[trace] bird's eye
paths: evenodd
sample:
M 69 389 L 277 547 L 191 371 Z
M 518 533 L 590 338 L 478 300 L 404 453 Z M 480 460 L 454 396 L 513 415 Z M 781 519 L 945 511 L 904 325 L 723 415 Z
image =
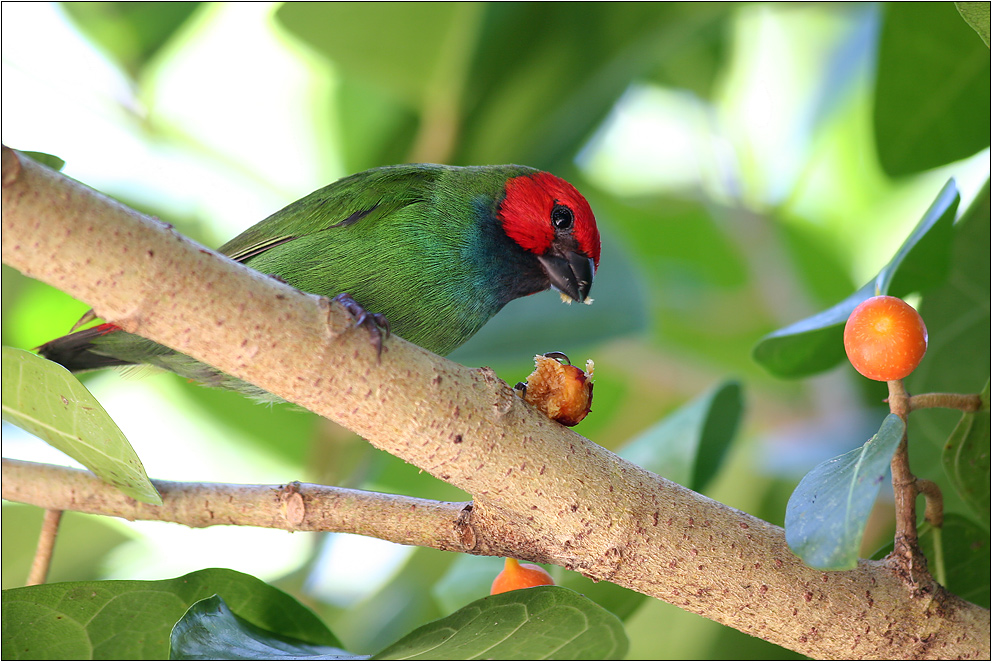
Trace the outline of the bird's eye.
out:
M 559 230 L 568 230 L 573 227 L 574 217 L 572 210 L 564 205 L 556 204 L 551 213 L 551 220 L 555 228 Z

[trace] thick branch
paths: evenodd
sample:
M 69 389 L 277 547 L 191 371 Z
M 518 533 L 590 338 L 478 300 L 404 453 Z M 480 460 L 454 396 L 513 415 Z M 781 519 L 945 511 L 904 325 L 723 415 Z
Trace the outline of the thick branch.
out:
M 488 369 L 467 369 L 393 337 L 386 344 L 380 364 L 362 331 L 354 332 L 342 307 L 295 290 L 204 249 L 165 226 L 5 149 L 3 156 L 3 262 L 89 302 L 103 318 L 211 364 L 352 429 L 373 444 L 473 494 L 474 506 L 467 526 L 487 530 L 477 541 L 503 541 L 502 550 L 473 548 L 473 553 L 506 553 L 576 569 L 593 578 L 609 580 L 814 657 L 989 657 L 989 611 L 950 596 L 933 584 L 913 598 L 886 564 L 864 561 L 853 571 L 824 573 L 805 567 L 788 549 L 781 529 L 683 488 L 627 462 L 532 410 Z

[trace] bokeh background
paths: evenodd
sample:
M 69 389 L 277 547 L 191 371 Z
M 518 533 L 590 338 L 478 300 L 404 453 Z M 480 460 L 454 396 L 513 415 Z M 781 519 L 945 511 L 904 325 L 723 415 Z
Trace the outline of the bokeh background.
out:
M 883 392 L 846 365 L 804 381 L 777 380 L 752 360 L 751 349 L 763 335 L 839 301 L 872 277 L 895 252 L 949 177 L 956 178 L 966 208 L 989 177 L 990 56 L 988 48 L 949 3 L 834 4 L 644 3 L 290 3 L 99 3 L 3 3 L 3 143 L 63 158 L 65 173 L 214 247 L 286 204 L 346 174 L 394 162 L 525 163 L 566 177 L 585 193 L 598 217 L 604 249 L 591 307 L 564 307 L 553 292 L 514 302 L 451 358 L 467 365 L 490 365 L 511 385 L 527 376 L 535 353 L 557 350 L 597 362 L 594 413 L 576 429 L 604 447 L 618 449 L 675 409 L 728 379 L 739 380 L 745 403 L 737 437 L 706 495 L 781 525 L 787 498 L 798 480 L 818 462 L 863 444 L 880 424 Z M 313 608 L 352 651 L 369 652 L 483 594 L 501 562 L 354 537 L 223 527 L 205 530 L 66 514 L 50 580 L 160 579 L 215 565 L 247 572 L 289 591 Z M 171 375 L 133 371 L 87 375 L 85 382 L 123 429 L 152 478 L 237 483 L 318 482 L 446 500 L 469 496 L 372 447 L 346 430 L 291 406 L 260 406 L 233 394 L 197 387 Z M 781 658 L 793 654 L 658 601 L 632 598 L 625 617 L 633 658 Z M 29 349 L 65 332 L 89 306 L 3 267 L 2 343 Z M 41 519 L 40 509 L 3 503 L 3 587 L 19 586 L 26 576 Z M 4 423 L 3 456 L 74 465 L 62 454 Z M 892 506 L 883 494 L 870 523 L 863 552 L 867 556 L 892 536 Z M 980 368 L 989 376 L 989 347 L 978 348 Z M 936 452 L 911 450 L 915 469 Z

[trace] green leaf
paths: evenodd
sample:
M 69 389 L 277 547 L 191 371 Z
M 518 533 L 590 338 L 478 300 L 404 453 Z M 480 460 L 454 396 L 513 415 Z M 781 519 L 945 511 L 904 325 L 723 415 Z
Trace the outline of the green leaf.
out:
M 905 432 L 905 425 L 898 416 L 891 414 L 886 417 L 877 434 L 861 447 L 820 464 L 803 478 L 789 499 L 785 519 L 786 540 L 792 551 L 811 567 L 824 570 L 843 570 L 855 567 L 866 522 L 881 485 L 886 477 L 892 456 Z
M 251 576 L 226 569 L 206 569 L 173 579 L 157 581 L 104 581 L 57 583 L 12 589 L 3 591 L 3 639 L 0 654 L 4 659 L 57 659 L 70 658 L 162 660 L 168 658 L 170 631 L 191 605 L 214 594 L 223 595 L 235 611 L 261 628 L 320 645 L 340 647 L 338 640 L 311 611 L 283 592 Z
M 990 503 L 991 494 L 990 429 L 990 384 L 988 380 L 982 393 L 984 407 L 982 411 L 964 413 L 959 423 L 946 443 L 942 459 L 945 470 L 953 486 L 962 498 L 974 511 L 982 523 L 989 529 L 991 516 Z
M 990 47 L 991 7 L 990 2 L 973 2 L 955 2 L 956 7 L 964 20 L 978 33 L 987 47 Z
M 95 398 L 71 373 L 61 366 L 31 353 L 17 348 L 2 347 L 2 418 L 37 436 L 81 463 L 104 481 L 114 486 L 132 498 L 161 506 L 161 498 L 148 478 L 140 461 L 124 435 Z
M 990 608 L 991 570 L 991 546 L 989 530 L 967 517 L 957 513 L 947 513 L 939 536 L 935 536 L 939 530 L 924 522 L 919 529 L 919 546 L 928 560 L 929 572 L 937 576 L 937 546 L 941 545 L 947 589 L 962 598 L 987 608 Z M 881 560 L 894 550 L 892 540 L 873 554 L 872 559 Z
M 627 651 L 628 641 L 622 624 L 618 618 L 591 601 L 571 590 L 555 586 L 542 586 L 490 596 L 474 602 L 447 617 L 425 625 L 376 654 L 375 659 L 459 660 L 478 659 L 571 659 L 598 660 L 622 658 Z
M 740 384 L 735 381 L 727 381 L 670 414 L 657 424 L 623 447 L 618 453 L 624 458 L 662 476 L 700 492 L 716 473 L 736 431 L 742 409 Z
M 949 267 L 953 233 L 952 228 L 960 197 L 953 181 L 948 181 L 918 224 L 893 257 L 875 278 L 841 302 L 823 311 L 765 336 L 753 348 L 753 358 L 773 374 L 785 378 L 806 377 L 831 368 L 844 359 L 843 334 L 844 326 L 850 314 L 862 301 L 878 294 L 887 294 L 900 297 L 912 292 L 935 288 L 945 280 Z
M 886 173 L 893 177 L 917 173 L 974 155 L 990 144 L 990 50 L 976 36 L 950 3 L 918 2 L 882 3 L 883 21 L 879 44 L 878 68 L 875 85 L 874 129 L 880 162 Z
M 65 164 L 64 160 L 56 156 L 41 152 L 20 150 L 21 153 L 29 157 L 33 160 L 57 171 L 61 171 Z
M 170 659 L 176 660 L 367 660 L 369 656 L 359 656 L 335 647 L 314 645 L 259 628 L 232 612 L 221 598 L 216 595 L 196 602 L 175 626 L 171 634 Z

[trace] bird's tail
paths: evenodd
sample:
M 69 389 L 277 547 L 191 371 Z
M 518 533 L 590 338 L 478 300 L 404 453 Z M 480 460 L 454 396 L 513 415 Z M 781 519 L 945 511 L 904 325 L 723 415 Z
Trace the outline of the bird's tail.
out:
M 75 373 L 117 366 L 130 365 L 134 362 L 124 360 L 98 352 L 94 341 L 111 333 L 119 332 L 120 328 L 115 325 L 107 323 L 60 337 L 46 343 L 37 348 L 38 355 L 62 365 L 70 371 Z

